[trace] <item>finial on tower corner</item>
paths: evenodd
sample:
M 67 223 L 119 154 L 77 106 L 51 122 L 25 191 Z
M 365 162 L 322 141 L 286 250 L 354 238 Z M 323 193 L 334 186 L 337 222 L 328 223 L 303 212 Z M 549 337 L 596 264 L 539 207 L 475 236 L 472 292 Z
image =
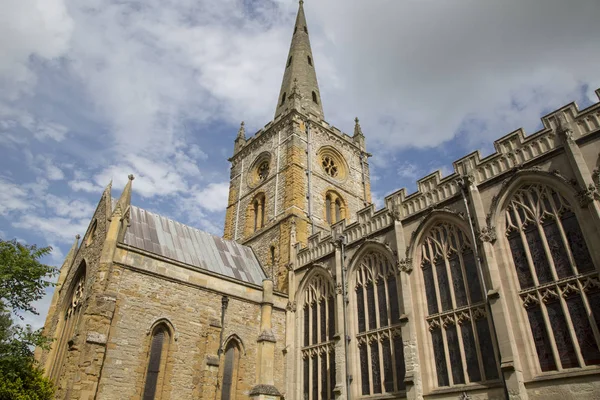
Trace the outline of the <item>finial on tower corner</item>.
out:
M 241 121 L 240 127 L 238 133 L 238 138 L 244 138 L 245 140 L 245 122 L 243 121 Z
M 362 130 L 359 122 L 359 118 L 357 117 L 356 116 L 355 121 L 354 136 L 360 136 L 358 135 L 364 136 L 362 132 Z
M 299 0 L 299 4 L 301 7 L 304 3 L 304 0 Z
M 80 234 L 76 234 L 75 237 L 76 240 L 79 240 L 81 238 Z
M 128 177 L 129 180 L 132 181 L 136 178 L 135 177 L 133 174 L 129 174 Z

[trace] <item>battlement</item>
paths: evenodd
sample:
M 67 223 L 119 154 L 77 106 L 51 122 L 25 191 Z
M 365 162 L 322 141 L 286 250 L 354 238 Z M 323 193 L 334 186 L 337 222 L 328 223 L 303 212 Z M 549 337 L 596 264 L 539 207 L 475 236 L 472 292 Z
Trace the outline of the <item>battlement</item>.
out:
M 460 192 L 460 186 L 456 179 L 465 174 L 471 175 L 476 186 L 489 181 L 516 167 L 538 158 L 561 146 L 560 140 L 555 133 L 558 123 L 558 115 L 562 114 L 567 124 L 572 130 L 573 139 L 576 140 L 600 129 L 600 101 L 582 110 L 572 102 L 542 117 L 542 129 L 527 136 L 523 129 L 516 130 L 494 141 L 495 152 L 483 158 L 478 150 L 453 162 L 454 172 L 444 178 L 438 170 L 418 180 L 416 192 L 407 194 L 404 187 L 386 196 L 385 207 L 376 212 L 372 204 L 357 212 L 357 221 L 347 226 L 345 219 L 332 226 L 332 233 L 323 237 L 321 232 L 310 237 L 306 248 L 298 248 L 298 266 L 306 265 L 334 251 L 333 239 L 343 234 L 346 238 L 346 243 L 350 244 L 389 226 L 393 221 L 391 214 L 392 209 L 400 219 L 407 219 L 455 196 Z M 600 98 L 600 88 L 595 93 Z

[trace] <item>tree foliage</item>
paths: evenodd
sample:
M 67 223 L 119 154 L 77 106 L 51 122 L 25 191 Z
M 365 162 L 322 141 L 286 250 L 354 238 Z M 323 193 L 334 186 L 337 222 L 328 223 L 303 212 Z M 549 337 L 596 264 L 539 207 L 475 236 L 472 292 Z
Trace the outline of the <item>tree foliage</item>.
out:
M 56 274 L 56 269 L 40 262 L 40 258 L 50 253 L 51 247 L 38 248 L 34 245 L 30 246 L 21 244 L 16 241 L 5 241 L 0 239 L 0 400 L 44 400 L 52 398 L 54 391 L 52 384 L 43 376 L 43 372 L 34 359 L 33 349 L 37 347 L 48 348 L 49 340 L 43 336 L 41 330 L 35 331 L 28 325 L 24 327 L 13 323 L 11 316 L 16 315 L 22 319 L 24 311 L 38 314 L 32 303 L 42 298 L 47 288 L 53 285 L 50 278 Z

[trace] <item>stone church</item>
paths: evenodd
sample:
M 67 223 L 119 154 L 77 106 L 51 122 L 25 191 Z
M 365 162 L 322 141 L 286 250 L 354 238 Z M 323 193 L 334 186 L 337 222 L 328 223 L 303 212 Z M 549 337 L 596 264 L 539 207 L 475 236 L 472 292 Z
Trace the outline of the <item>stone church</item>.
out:
M 352 136 L 326 123 L 303 7 L 301 0 L 273 120 L 249 137 L 242 124 L 234 144 L 224 237 L 217 237 L 132 205 L 133 175 L 118 199 L 112 197 L 110 184 L 103 193 L 81 243 L 78 237 L 63 264 L 44 328 L 55 340 L 50 351 L 37 350 L 38 359 L 57 386 L 58 399 L 287 399 L 291 400 L 366 399 L 600 399 L 600 102 L 581 111 L 573 102 L 543 117 L 540 131 L 527 135 L 520 129 L 495 140 L 495 152 L 483 159 L 476 151 L 454 162 L 454 173 L 443 178 L 437 171 L 417 181 L 417 191 L 409 194 L 403 188 L 385 197 L 385 207 L 377 211 L 371 202 L 369 166 L 365 137 L 357 120 Z

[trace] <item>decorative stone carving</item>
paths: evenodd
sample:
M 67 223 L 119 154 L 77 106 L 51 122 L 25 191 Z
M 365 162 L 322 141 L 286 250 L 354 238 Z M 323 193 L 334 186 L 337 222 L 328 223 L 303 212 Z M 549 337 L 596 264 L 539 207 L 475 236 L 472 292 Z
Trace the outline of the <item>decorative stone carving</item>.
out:
M 407 258 L 397 261 L 397 266 L 399 271 L 402 272 L 409 274 L 412 272 L 413 268 L 413 262 L 412 258 Z
M 456 178 L 456 182 L 459 187 L 465 190 L 469 188 L 475 181 L 474 175 L 470 174 L 463 174 Z
M 296 312 L 296 303 L 294 300 L 293 302 L 289 301 L 288 302 L 286 306 L 286 310 L 290 312 Z
M 343 292 L 343 287 L 341 283 L 339 281 L 336 285 L 336 293 L 338 294 L 342 294 Z
M 593 184 L 589 184 L 587 188 L 581 189 L 577 194 L 578 199 L 580 203 L 581 207 L 586 207 L 594 201 L 596 200 L 600 200 L 600 194 L 597 187 Z
M 479 240 L 483 242 L 488 242 L 493 244 L 497 239 L 496 230 L 494 226 L 485 226 L 480 230 L 479 235 Z
M 388 214 L 394 221 L 398 222 L 401 220 L 402 214 L 401 210 L 401 206 L 398 202 L 394 202 L 391 204 L 391 208 L 392 209 L 388 210 Z
M 470 400 L 472 399 L 470 395 L 466 392 L 462 392 L 458 397 L 458 400 Z

